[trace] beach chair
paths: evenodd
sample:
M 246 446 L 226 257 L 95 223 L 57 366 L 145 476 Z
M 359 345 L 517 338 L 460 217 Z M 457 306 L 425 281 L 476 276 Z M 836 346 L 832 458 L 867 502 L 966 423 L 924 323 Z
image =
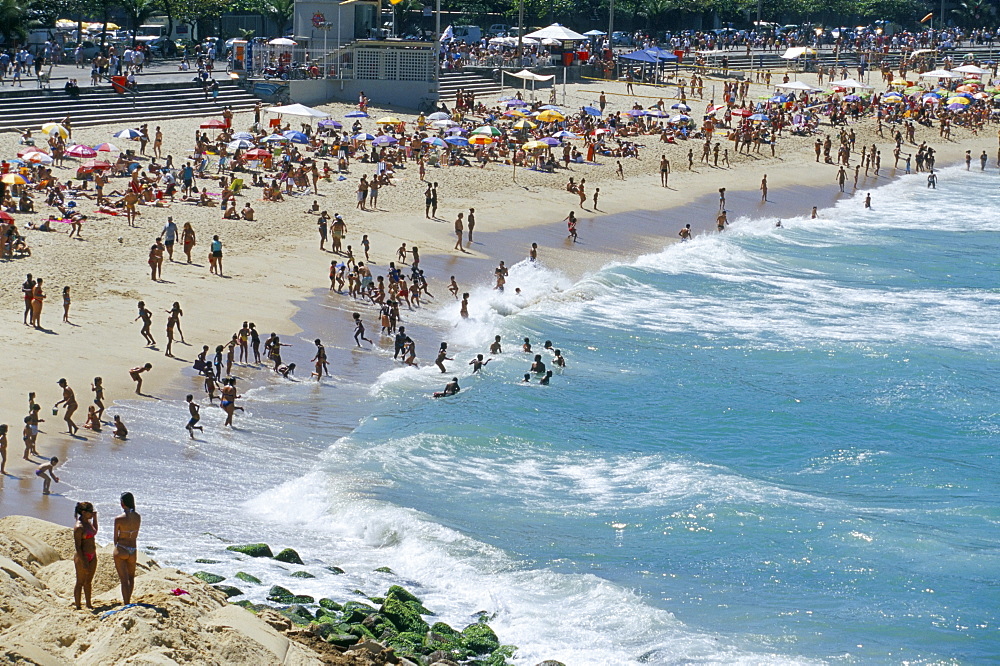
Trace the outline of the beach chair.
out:
M 241 191 L 245 184 L 242 178 L 233 179 L 233 180 L 230 186 L 234 196 L 239 195 Z

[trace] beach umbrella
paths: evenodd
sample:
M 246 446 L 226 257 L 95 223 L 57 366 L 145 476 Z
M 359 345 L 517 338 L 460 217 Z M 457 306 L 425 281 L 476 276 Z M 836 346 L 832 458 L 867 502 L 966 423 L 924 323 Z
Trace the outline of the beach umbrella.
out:
M 105 142 L 98 145 L 94 147 L 96 151 L 101 152 L 120 152 L 120 149 L 114 145 L 110 143 Z
M 732 110 L 731 114 L 735 116 L 739 116 L 744 117 L 752 115 L 752 111 L 748 109 L 742 108 L 737 108 Z
M 953 104 L 948 104 L 947 109 L 953 111 L 965 111 L 967 107 L 963 104 L 955 103 L 951 103 Z
M 784 103 L 788 102 L 787 96 L 777 95 L 769 98 L 768 101 L 774 103 Z M 852 95 L 854 96 L 849 96 L 844 99 L 847 99 L 853 97 L 857 100 L 857 95 Z
M 458 125 L 455 121 L 448 119 L 438 120 L 432 122 L 431 126 L 438 129 L 442 129 L 452 127 Z
M 552 135 L 554 138 L 563 139 L 575 139 L 579 138 L 578 135 L 566 130 L 561 131 L 557 132 Z
M 353 111 L 348 113 L 343 116 L 346 118 L 367 118 L 369 117 L 367 113 L 359 110 L 360 111 Z
M 261 141 L 270 143 L 279 142 L 285 142 L 289 140 L 285 136 L 277 134 L 273 134 L 265 138 Z
M 306 144 L 309 143 L 309 138 L 303 133 L 298 131 L 290 130 L 283 133 L 282 136 L 290 141 L 294 143 Z
M 224 120 L 218 119 L 211 119 L 202 123 L 199 127 L 202 129 L 226 129 L 226 124 Z
M 344 126 L 340 122 L 332 119 L 324 119 L 319 121 L 318 126 L 322 128 L 330 127 L 336 129 L 340 129 Z
M 25 155 L 24 157 L 24 161 L 29 163 L 49 165 L 53 163 L 54 159 L 48 154 L 41 152 L 33 152 Z
M 257 148 L 247 151 L 243 156 L 244 158 L 253 159 L 267 158 L 271 156 L 271 152 L 265 149 L 261 148 Z
M 606 128 L 598 128 L 589 133 L 589 134 L 593 136 L 596 136 L 610 133 L 610 130 Z
M 444 139 L 445 142 L 453 146 L 466 146 L 470 145 L 468 140 L 466 138 L 459 136 L 452 136 Z
M 352 136 L 351 139 L 357 141 L 371 141 L 375 139 L 374 135 L 367 133 L 359 133 L 359 134 Z
M 596 116 L 601 116 L 602 112 L 597 108 L 590 106 L 585 106 L 581 108 L 583 112 L 589 115 Z
M 858 101 L 862 98 L 859 96 L 855 94 L 851 94 L 853 95 L 849 95 L 845 96 L 844 100 L 847 101 Z
M 96 160 L 92 159 L 84 162 L 79 167 L 86 170 L 96 170 L 109 169 L 112 165 L 108 162 L 101 160 Z
M 242 140 L 253 141 L 254 137 L 251 133 L 247 132 L 238 132 L 232 135 L 232 140 Z
M 523 119 L 516 122 L 511 126 L 515 129 L 522 130 L 528 130 L 537 128 L 537 124 L 530 121 L 531 120 Z
M 561 143 L 558 139 L 551 137 L 545 137 L 538 140 L 540 142 L 549 146 L 557 146 Z
M 444 140 L 438 137 L 429 137 L 422 140 L 422 143 L 435 146 L 442 147 L 446 147 L 447 145 Z
M 455 125 L 444 130 L 446 134 L 464 134 L 468 132 L 468 130 L 460 126 Z
M 97 151 L 89 146 L 78 144 L 70 147 L 66 150 L 65 154 L 72 157 L 87 158 L 94 157 L 97 155 Z
M 17 157 L 24 157 L 31 153 L 39 152 L 47 154 L 45 150 L 39 147 L 30 146 L 20 149 L 17 153 Z
M 479 134 L 471 137 L 467 140 L 470 144 L 479 145 L 487 145 L 493 142 L 493 139 L 489 136 Z
M 633 117 L 639 117 L 647 115 L 647 113 L 645 110 L 637 109 L 631 109 L 626 112 L 626 115 Z
M 0 179 L 4 184 L 13 185 L 22 185 L 29 184 L 29 180 L 20 174 L 14 173 L 9 173 L 3 175 Z
M 669 114 L 665 112 L 658 109 L 647 111 L 647 116 L 654 117 L 663 118 L 669 116 Z
M 903 101 L 901 97 L 896 97 L 886 96 L 882 98 L 882 102 L 886 104 L 895 104 L 900 103 Z
M 955 104 L 966 105 L 972 103 L 967 97 L 957 96 L 947 99 L 947 104 L 950 106 Z
M 376 124 L 391 124 L 393 125 L 398 124 L 402 121 L 395 117 L 391 116 L 387 116 L 381 118 L 376 121 Z
M 447 112 L 435 112 L 427 116 L 427 119 L 432 121 L 441 120 L 445 120 L 450 119 L 450 116 Z
M 669 122 L 676 124 L 686 123 L 691 120 L 690 116 L 682 114 L 678 114 L 670 118 Z
M 974 93 L 973 98 L 983 100 L 990 99 L 990 95 L 984 92 Z
M 396 144 L 398 141 L 394 137 L 387 135 L 381 135 L 376 137 L 373 141 L 373 145 L 380 146 L 384 146 Z
M 472 131 L 472 134 L 476 135 L 497 136 L 502 136 L 502 131 L 495 127 L 491 126 L 482 126 Z
M 284 46 L 293 46 L 297 45 L 297 42 L 288 38 L 282 37 L 273 39 L 268 42 L 269 45 Z
M 231 142 L 227 144 L 227 149 L 231 151 L 235 151 L 241 149 L 252 148 L 255 144 L 251 141 L 243 139 L 238 139 Z
M 506 111 L 501 114 L 507 117 L 514 117 L 521 118 L 528 117 L 526 113 L 520 109 L 510 109 Z
M 123 129 L 118 132 L 113 134 L 113 138 L 123 138 L 133 140 L 140 138 L 143 135 L 138 130 L 132 129 Z
M 754 121 L 765 121 L 769 119 L 767 115 L 758 113 L 759 114 L 754 114 L 748 117 L 749 120 Z
M 923 104 L 927 104 L 932 105 L 941 103 L 940 99 L 936 97 L 924 97 L 922 100 Z
M 68 130 L 60 124 L 50 122 L 42 125 L 41 131 L 47 135 L 51 136 L 54 134 L 58 134 L 64 139 L 68 138 L 69 134 Z
M 14 222 L 14 217 L 5 211 L 0 210 L 0 221 L 10 222 Z
M 523 107 L 528 106 L 527 102 L 521 100 L 515 99 L 506 101 L 506 106 L 511 107 Z
M 533 150 L 545 148 L 549 147 L 548 145 L 540 141 L 530 141 L 522 145 L 522 147 L 527 150 Z
M 544 105 L 540 107 L 540 110 L 549 110 L 557 112 L 562 113 L 562 109 L 560 107 L 553 105 Z
M 686 104 L 678 102 L 670 106 L 671 109 L 680 111 L 685 112 L 691 112 L 691 107 Z

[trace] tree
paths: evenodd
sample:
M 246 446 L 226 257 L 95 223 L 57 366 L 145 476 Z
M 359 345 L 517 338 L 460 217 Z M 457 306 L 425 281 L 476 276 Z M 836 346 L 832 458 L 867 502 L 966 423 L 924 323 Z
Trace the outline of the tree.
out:
M 148 18 L 158 10 L 155 0 L 121 0 L 121 5 L 132 26 L 133 44 L 135 40 L 139 26 Z
M 261 14 L 272 21 L 276 25 L 279 36 L 284 35 L 286 28 L 294 13 L 295 0 L 262 0 L 258 8 Z
M 0 0 L 0 34 L 8 44 L 14 42 L 27 40 L 28 4 L 22 0 Z
M 963 0 L 956 9 L 952 10 L 952 14 L 954 14 L 958 23 L 965 27 L 972 28 L 981 27 L 987 25 L 993 25 L 997 11 L 995 6 L 987 0 Z

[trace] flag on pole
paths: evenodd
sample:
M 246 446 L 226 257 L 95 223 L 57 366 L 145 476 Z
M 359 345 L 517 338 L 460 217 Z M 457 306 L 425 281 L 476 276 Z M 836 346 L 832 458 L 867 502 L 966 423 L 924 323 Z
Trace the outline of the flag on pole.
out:
M 447 42 L 453 40 L 454 38 L 453 30 L 451 25 L 448 25 L 441 35 L 440 40 L 442 42 Z

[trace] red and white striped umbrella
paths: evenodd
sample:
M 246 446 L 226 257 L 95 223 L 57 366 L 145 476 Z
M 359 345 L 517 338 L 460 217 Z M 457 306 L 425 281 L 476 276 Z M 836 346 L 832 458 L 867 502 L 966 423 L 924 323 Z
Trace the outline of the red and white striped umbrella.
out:
M 97 151 L 89 146 L 81 144 L 77 144 L 72 146 L 66 150 L 65 154 L 68 156 L 83 158 L 95 157 L 97 155 Z

